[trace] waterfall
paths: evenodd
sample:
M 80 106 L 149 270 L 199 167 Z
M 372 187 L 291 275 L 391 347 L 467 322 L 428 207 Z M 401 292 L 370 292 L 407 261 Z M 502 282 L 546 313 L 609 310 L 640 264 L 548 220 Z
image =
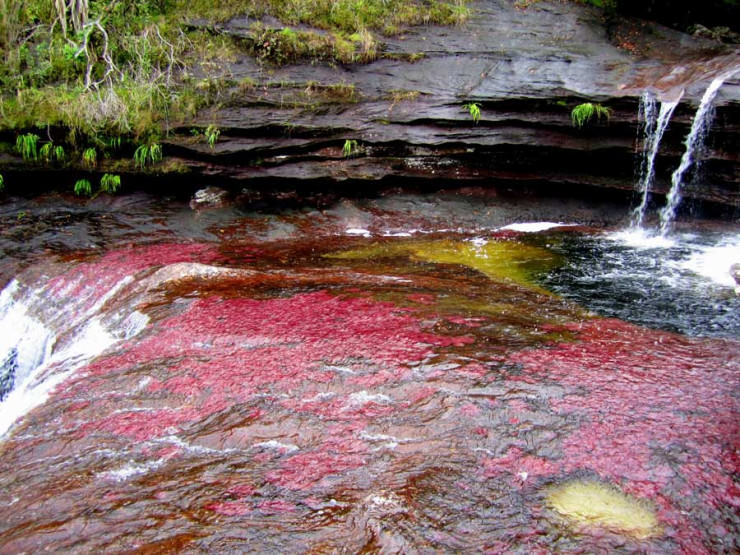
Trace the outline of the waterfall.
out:
M 640 178 L 638 190 L 642 193 L 642 200 L 639 206 L 632 212 L 631 227 L 641 227 L 644 219 L 651 189 L 655 174 L 655 161 L 662 137 L 674 111 L 683 94 L 683 90 L 675 101 L 662 102 L 656 119 L 655 110 L 656 101 L 654 96 L 647 92 L 642 96 L 640 104 L 640 119 L 644 120 L 643 127 L 643 155 L 640 170 Z
M 684 143 L 686 148 L 678 167 L 673 173 L 671 179 L 671 188 L 667 197 L 665 206 L 660 212 L 660 229 L 662 236 L 668 232 L 675 216 L 675 211 L 681 199 L 681 186 L 683 177 L 688 168 L 697 161 L 697 156 L 704 143 L 705 136 L 711 124 L 714 115 L 713 102 L 724 81 L 736 73 L 740 68 L 734 69 L 713 80 L 703 95 L 698 109 L 693 120 L 691 129 Z
M 81 275 L 73 270 L 66 275 L 37 284 L 13 279 L 0 293 L 0 374 L 0 439 L 17 419 L 45 401 L 51 391 L 74 371 L 117 342 L 135 335 L 144 328 L 148 319 L 136 310 L 106 310 L 104 305 L 134 280 L 129 276 L 118 280 L 110 287 L 97 288 L 98 283 L 81 283 Z

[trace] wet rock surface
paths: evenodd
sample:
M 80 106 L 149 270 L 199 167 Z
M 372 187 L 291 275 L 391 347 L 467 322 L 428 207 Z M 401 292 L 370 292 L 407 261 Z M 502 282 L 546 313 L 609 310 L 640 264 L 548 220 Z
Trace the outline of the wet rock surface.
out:
M 658 158 L 657 193 L 666 193 L 697 103 L 710 80 L 731 67 L 740 66 L 738 51 L 639 20 L 621 20 L 607 29 L 599 10 L 568 2 L 538 2 L 522 10 L 510 1 L 473 2 L 473 16 L 463 27 L 418 27 L 384 40 L 383 57 L 372 63 L 352 66 L 316 64 L 273 67 L 246 57 L 225 66 L 224 76 L 247 85 L 225 95 L 221 108 L 203 116 L 202 125 L 217 124 L 222 132 L 214 149 L 187 139 L 170 141 L 167 152 L 182 159 L 200 177 L 220 184 L 233 180 L 253 188 L 274 187 L 276 182 L 335 182 L 351 190 L 360 183 L 381 188 L 389 182 L 448 180 L 518 188 L 538 186 L 564 194 L 594 195 L 604 188 L 627 190 L 633 189 L 639 96 L 646 89 L 670 100 L 686 89 Z M 685 189 L 686 196 L 738 207 L 738 112 L 740 85 L 737 77 L 725 83 L 717 101 L 717 117 L 703 168 L 703 178 Z M 613 110 L 611 119 L 579 129 L 572 127 L 569 110 L 587 99 L 601 102 Z M 218 31 L 249 40 L 253 21 L 236 19 L 222 25 Z M 480 104 L 481 120 L 475 123 L 463 106 L 471 101 Z M 348 158 L 343 151 L 344 141 L 357 141 L 360 150 Z M 281 27 L 276 20 L 266 24 Z
M 2 276 L 21 266 L 0 298 L 0 313 L 23 306 L 18 323 L 34 319 L 53 327 L 54 339 L 41 372 L 27 383 L 36 406 L 8 424 L 9 404 L 0 405 L 0 421 L 11 427 L 0 441 L 0 551 L 103 551 L 416 552 L 730 552 L 738 550 L 737 431 L 739 360 L 737 339 L 689 337 L 598 316 L 539 287 L 542 273 L 566 262 L 549 251 L 568 237 L 595 232 L 592 227 L 562 225 L 592 213 L 584 206 L 545 205 L 554 222 L 551 233 L 528 234 L 505 227 L 529 213 L 498 198 L 394 196 L 270 214 L 228 207 L 198 212 L 186 205 L 139 196 L 128 200 L 139 211 L 129 216 L 104 199 L 39 238 L 49 251 L 29 262 L 23 239 L 3 238 Z M 577 480 L 617 488 L 649 509 L 658 522 L 646 533 L 623 532 L 614 524 L 573 526 L 548 499 L 551 488 Z M 59 198 L 15 205 L 32 216 L 54 206 L 59 218 Z M 98 247 L 77 226 L 98 225 Z M 22 340 L 18 368 L 31 350 Z

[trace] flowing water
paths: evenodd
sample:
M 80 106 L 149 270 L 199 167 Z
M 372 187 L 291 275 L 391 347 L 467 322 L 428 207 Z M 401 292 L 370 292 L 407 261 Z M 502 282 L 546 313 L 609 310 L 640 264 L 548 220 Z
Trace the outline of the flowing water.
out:
M 271 213 L 225 208 L 195 212 L 177 201 L 138 196 L 81 203 L 59 197 L 12 201 L 0 208 L 0 280 L 6 284 L 0 298 L 3 436 L 0 442 L 0 551 L 5 552 L 454 552 L 525 553 L 570 552 L 730 553 L 739 550 L 738 429 L 738 302 L 728 270 L 737 253 L 740 229 L 699 221 L 674 242 L 615 234 L 617 207 L 444 193 L 424 196 L 390 194 L 373 200 L 326 202 L 319 207 Z M 632 524 L 603 515 L 593 508 L 625 502 Z
M 645 219 L 649 200 L 655 176 L 655 161 L 659 150 L 662 137 L 670 121 L 672 115 L 683 93 L 676 100 L 661 102 L 657 116 L 655 108 L 656 101 L 654 96 L 647 92 L 641 97 L 639 117 L 643 133 L 642 144 L 642 160 L 640 166 L 640 173 L 637 190 L 641 195 L 641 202 L 633 211 L 631 224 L 633 228 L 641 228 Z
M 700 157 L 706 135 L 710 128 L 713 117 L 713 102 L 720 88 L 724 82 L 738 72 L 740 68 L 734 68 L 712 81 L 703 96 L 694 118 L 690 131 L 685 141 L 685 150 L 679 165 L 671 176 L 671 188 L 666 199 L 666 204 L 660 212 L 660 226 L 662 236 L 667 234 L 675 218 L 675 212 L 681 200 L 681 186 L 685 173 L 692 165 L 696 167 L 701 162 Z

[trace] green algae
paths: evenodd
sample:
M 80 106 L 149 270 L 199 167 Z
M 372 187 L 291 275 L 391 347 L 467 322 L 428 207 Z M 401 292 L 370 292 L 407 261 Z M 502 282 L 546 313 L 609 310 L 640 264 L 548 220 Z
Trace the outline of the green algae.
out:
M 638 539 L 643 539 L 658 535 L 661 531 L 654 509 L 645 502 L 622 492 L 615 487 L 595 481 L 585 481 L 575 480 L 551 489 L 548 493 L 547 500 L 548 505 L 571 523 L 578 526 L 582 525 L 608 529 Z
M 547 293 L 532 281 L 536 274 L 554 268 L 558 263 L 558 257 L 545 249 L 511 240 L 492 240 L 481 243 L 446 240 L 409 241 L 394 243 L 377 243 L 358 249 L 326 255 L 330 259 L 354 260 L 392 258 L 405 256 L 415 260 L 438 264 L 460 265 L 480 272 L 492 280 L 526 287 L 542 293 Z

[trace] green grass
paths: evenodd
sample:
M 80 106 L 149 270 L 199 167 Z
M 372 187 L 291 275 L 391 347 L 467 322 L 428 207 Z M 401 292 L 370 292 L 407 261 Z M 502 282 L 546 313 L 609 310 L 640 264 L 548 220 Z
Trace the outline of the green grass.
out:
M 259 0 L 252 2 L 244 2 L 237 0 L 223 0 L 216 2 L 209 0 L 176 0 L 176 7 L 191 17 L 203 17 L 220 21 L 225 21 L 235 16 L 249 16 L 255 18 L 270 15 L 288 25 L 307 24 L 322 29 L 342 32 L 350 35 L 364 29 L 374 30 L 393 35 L 409 25 L 432 24 L 452 25 L 464 23 L 470 15 L 466 0 L 452 0 L 448 1 L 432 0 Z
M 205 131 L 205 135 L 206 141 L 210 148 L 214 149 L 216 143 L 220 135 L 220 129 L 212 124 L 207 127 Z
M 595 117 L 598 121 L 603 117 L 607 119 L 610 117 L 611 113 L 610 109 L 599 104 L 589 103 L 582 103 L 575 107 L 571 113 L 571 118 L 574 126 L 581 128 L 592 119 Z
M 94 147 L 90 147 L 83 150 L 82 157 L 82 165 L 92 169 L 97 165 L 97 152 Z

